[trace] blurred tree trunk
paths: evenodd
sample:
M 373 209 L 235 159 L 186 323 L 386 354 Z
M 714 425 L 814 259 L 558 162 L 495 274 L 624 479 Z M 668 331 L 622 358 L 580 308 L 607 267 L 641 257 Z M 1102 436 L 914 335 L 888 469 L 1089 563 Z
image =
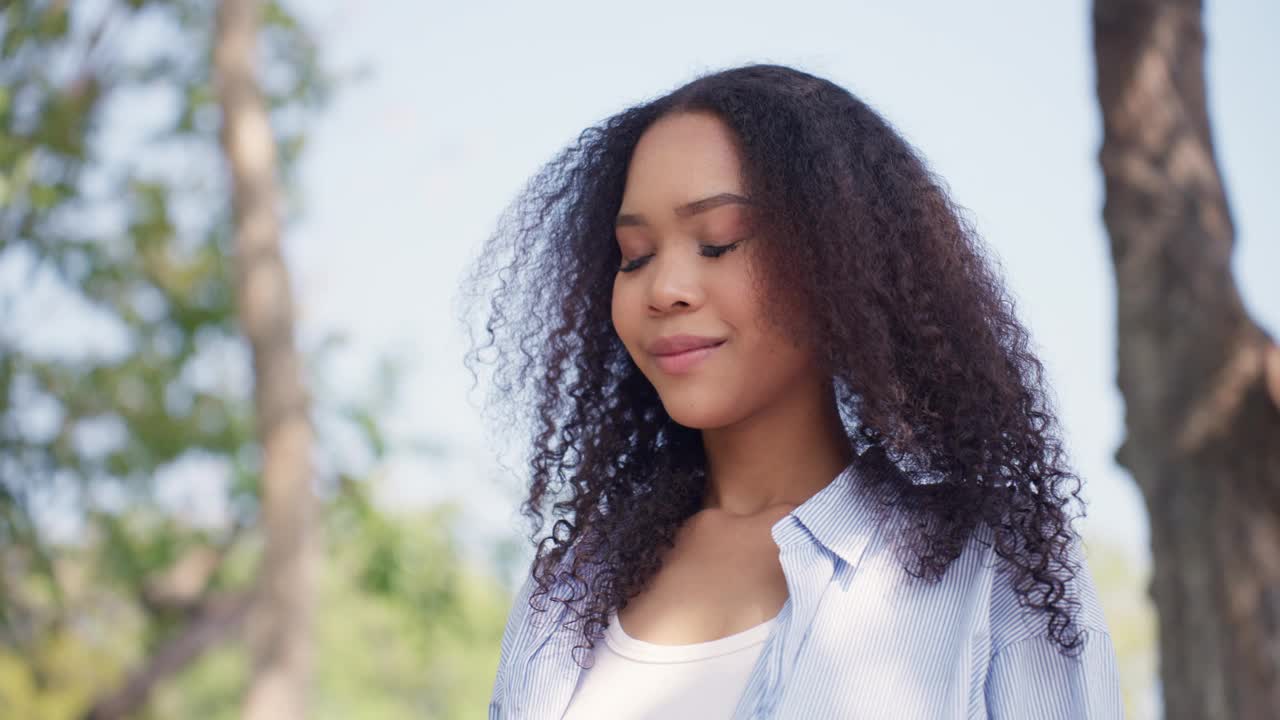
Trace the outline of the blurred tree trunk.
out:
M 1103 213 L 1116 270 L 1118 313 L 1118 383 L 1125 399 L 1127 435 L 1116 457 L 1139 484 L 1150 513 L 1154 567 L 1151 593 L 1159 614 L 1161 675 L 1167 719 L 1275 718 L 1280 701 L 1280 353 L 1271 337 L 1247 315 L 1230 271 L 1234 229 L 1212 143 L 1205 93 L 1202 12 L 1199 0 L 1096 0 L 1093 9 L 1094 45 L 1104 138 L 1099 157 L 1105 180 L 1106 198 Z
M 257 430 L 262 449 L 261 514 L 266 543 L 248 629 L 253 667 L 243 715 L 249 720 L 287 720 L 304 717 L 311 651 L 310 635 L 315 566 L 315 502 L 311 487 L 313 431 L 300 356 L 295 346 L 292 290 L 281 250 L 276 150 L 266 107 L 255 79 L 258 25 L 261 9 L 255 0 L 224 0 L 218 9 L 214 59 L 222 121 L 221 138 L 232 179 L 233 190 L 238 314 L 252 350 L 255 382 L 254 399 Z

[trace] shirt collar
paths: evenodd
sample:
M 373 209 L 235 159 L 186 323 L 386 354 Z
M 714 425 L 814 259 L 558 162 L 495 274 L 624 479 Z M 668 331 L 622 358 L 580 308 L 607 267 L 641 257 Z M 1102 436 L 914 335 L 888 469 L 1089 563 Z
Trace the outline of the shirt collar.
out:
M 874 447 L 855 458 L 826 486 L 805 501 L 772 527 L 771 532 L 780 548 L 806 541 L 811 537 L 850 565 L 856 565 L 867 545 L 874 535 L 880 519 L 887 506 L 882 500 L 882 493 L 869 481 L 873 466 L 870 461 L 883 459 L 871 454 L 882 455 L 884 450 Z M 800 524 L 789 521 L 788 517 L 794 517 Z
M 874 484 L 873 479 L 889 461 L 880 447 L 873 446 L 854 459 L 826 486 L 810 497 L 772 526 L 771 534 L 779 548 L 813 539 L 850 565 L 856 566 L 864 550 L 874 535 L 888 505 L 888 487 Z M 593 563 L 582 569 L 587 587 L 593 587 L 595 575 L 600 568 Z M 569 568 L 577 548 L 576 543 L 566 553 L 559 567 Z

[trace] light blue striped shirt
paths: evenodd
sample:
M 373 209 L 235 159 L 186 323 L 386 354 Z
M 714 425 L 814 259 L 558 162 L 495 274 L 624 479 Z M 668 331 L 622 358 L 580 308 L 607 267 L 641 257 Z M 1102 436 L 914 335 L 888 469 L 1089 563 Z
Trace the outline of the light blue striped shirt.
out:
M 1124 717 L 1115 652 L 1078 538 L 1070 552 L 1079 569 L 1067 592 L 1080 600 L 1081 612 L 1075 618 L 1085 644 L 1077 658 L 1062 656 L 1047 635 L 1047 615 L 1021 607 L 1006 574 L 993 571 L 998 555 L 974 537 L 937 584 L 917 579 L 906 573 L 868 493 L 859 491 L 853 463 L 830 483 L 772 526 L 789 593 L 730 720 L 854 718 L 863 719 L 1011 718 L 1021 720 L 1085 719 L 1106 720 Z M 547 613 L 531 612 L 527 601 L 536 584 L 529 575 L 518 592 L 506 624 L 489 710 L 489 720 L 561 720 L 582 671 L 570 656 L 579 634 L 562 626 L 572 611 L 545 596 Z M 551 594 L 568 598 L 567 588 L 557 586 Z M 984 527 L 977 535 L 990 542 L 990 529 Z

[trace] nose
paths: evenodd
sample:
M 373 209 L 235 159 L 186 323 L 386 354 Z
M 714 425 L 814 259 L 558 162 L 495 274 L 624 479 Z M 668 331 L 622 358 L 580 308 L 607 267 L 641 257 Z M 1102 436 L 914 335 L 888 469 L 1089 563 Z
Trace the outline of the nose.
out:
M 705 295 L 696 258 L 688 257 L 686 253 L 668 252 L 659 254 L 649 261 L 652 266 L 650 276 L 649 295 L 650 307 L 653 312 L 664 313 L 679 309 L 695 309 L 702 305 Z

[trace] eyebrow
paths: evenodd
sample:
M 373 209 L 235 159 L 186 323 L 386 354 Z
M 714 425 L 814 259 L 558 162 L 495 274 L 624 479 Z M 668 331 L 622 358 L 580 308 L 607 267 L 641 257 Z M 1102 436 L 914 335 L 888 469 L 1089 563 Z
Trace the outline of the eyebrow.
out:
M 753 201 L 749 198 L 732 193 L 721 193 L 688 203 L 675 208 L 676 215 L 680 217 L 688 217 L 722 205 L 731 204 L 737 204 L 754 205 Z M 642 225 L 648 225 L 642 214 L 621 213 L 617 216 L 615 227 Z

